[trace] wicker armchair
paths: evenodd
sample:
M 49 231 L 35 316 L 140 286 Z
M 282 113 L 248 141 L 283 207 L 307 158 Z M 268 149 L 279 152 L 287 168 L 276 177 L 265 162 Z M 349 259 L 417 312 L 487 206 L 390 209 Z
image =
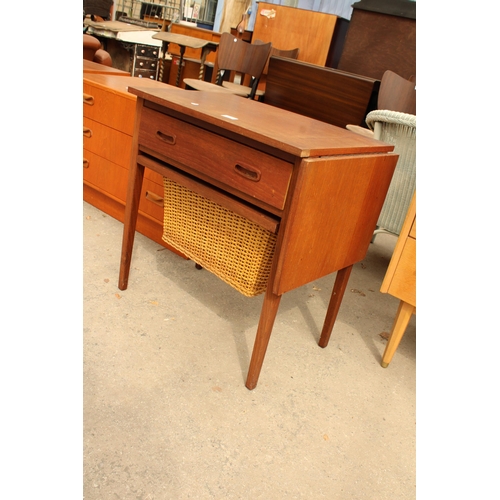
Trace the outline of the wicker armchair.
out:
M 380 232 L 387 232 L 399 235 L 416 187 L 416 116 L 409 114 L 385 110 L 376 110 L 369 113 L 366 118 L 366 122 L 369 128 L 374 131 L 374 138 L 395 145 L 394 153 L 399 154 L 399 159 L 383 206 L 377 224 L 374 236 Z

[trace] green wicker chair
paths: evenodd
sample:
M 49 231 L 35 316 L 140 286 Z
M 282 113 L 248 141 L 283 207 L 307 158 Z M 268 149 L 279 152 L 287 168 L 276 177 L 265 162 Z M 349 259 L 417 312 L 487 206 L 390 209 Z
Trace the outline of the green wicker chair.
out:
M 376 110 L 369 113 L 366 118 L 367 125 L 374 133 L 374 138 L 386 143 L 395 145 L 394 152 L 400 156 L 383 206 L 379 217 L 374 235 L 381 232 L 387 232 L 399 235 L 416 187 L 416 115 L 386 110 Z

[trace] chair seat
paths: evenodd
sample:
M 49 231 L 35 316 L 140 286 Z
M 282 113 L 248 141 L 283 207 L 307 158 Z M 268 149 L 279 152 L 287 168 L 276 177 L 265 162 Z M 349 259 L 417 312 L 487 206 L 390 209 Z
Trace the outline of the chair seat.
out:
M 249 96 L 245 89 L 245 87 L 241 88 L 241 86 L 237 85 L 235 86 L 240 88 L 238 89 L 229 89 L 212 83 L 197 79 L 191 78 L 186 78 L 183 80 L 186 86 L 199 91 L 204 91 L 224 93 L 231 94 L 239 95 L 245 97 Z
M 225 81 L 222 84 L 224 88 L 225 88 L 238 95 L 241 95 L 247 97 L 249 96 L 252 90 L 251 87 L 245 86 L 231 82 Z M 260 90 L 258 89 L 255 94 L 255 96 L 260 96 L 264 95 L 264 90 Z

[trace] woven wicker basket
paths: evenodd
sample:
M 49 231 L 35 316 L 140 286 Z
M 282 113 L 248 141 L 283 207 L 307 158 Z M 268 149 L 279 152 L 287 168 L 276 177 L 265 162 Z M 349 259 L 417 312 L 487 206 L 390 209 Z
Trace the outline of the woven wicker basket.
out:
M 164 219 L 162 239 L 167 243 L 184 254 L 205 269 L 212 272 L 245 296 L 256 296 L 266 290 L 276 241 L 276 235 L 243 217 L 199 195 L 167 178 L 164 178 Z

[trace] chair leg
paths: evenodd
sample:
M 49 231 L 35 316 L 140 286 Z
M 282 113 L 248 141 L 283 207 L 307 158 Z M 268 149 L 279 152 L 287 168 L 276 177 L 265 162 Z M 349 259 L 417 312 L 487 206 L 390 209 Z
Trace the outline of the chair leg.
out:
M 381 366 L 385 368 L 389 365 L 395 352 L 397 349 L 412 315 L 415 311 L 415 307 L 410 304 L 403 301 L 400 301 L 399 307 L 395 319 L 389 339 L 382 357 Z

